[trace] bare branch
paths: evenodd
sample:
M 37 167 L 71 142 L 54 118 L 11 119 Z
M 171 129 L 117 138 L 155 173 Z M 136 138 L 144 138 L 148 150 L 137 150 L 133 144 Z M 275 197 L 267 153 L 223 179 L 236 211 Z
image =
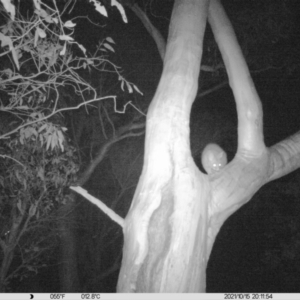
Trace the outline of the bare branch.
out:
M 89 194 L 86 190 L 79 186 L 75 187 L 71 186 L 70 189 L 73 190 L 81 195 L 94 204 L 101 210 L 106 214 L 114 221 L 119 224 L 123 229 L 124 226 L 124 219 L 122 218 L 113 211 L 108 207 L 100 200 L 96 198 Z

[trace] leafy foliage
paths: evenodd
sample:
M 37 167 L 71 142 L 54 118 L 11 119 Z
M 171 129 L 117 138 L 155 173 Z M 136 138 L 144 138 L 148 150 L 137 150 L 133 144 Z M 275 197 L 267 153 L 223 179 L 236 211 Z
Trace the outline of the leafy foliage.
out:
M 35 1 L 36 8 L 30 17 L 25 19 L 19 13 L 11 19 L 6 16 L 6 21 L 0 28 L 1 53 L 0 88 L 0 158 L 1 162 L 0 175 L 0 252 L 1 274 L 0 290 L 4 291 L 14 277 L 21 280 L 31 272 L 37 272 L 38 268 L 47 264 L 53 250 L 57 245 L 58 230 L 56 224 L 59 209 L 69 200 L 64 191 L 74 181 L 78 166 L 74 148 L 67 143 L 63 118 L 58 113 L 79 107 L 90 102 L 101 100 L 96 90 L 79 75 L 79 71 L 92 68 L 97 71 L 105 71 L 109 61 L 97 55 L 101 51 L 112 51 L 113 40 L 109 38 L 99 45 L 97 53 L 92 58 L 87 58 L 85 48 L 74 41 L 71 37 L 75 24 L 70 21 L 63 22 L 55 2 L 52 8 L 45 5 L 41 8 L 41 1 Z M 71 87 L 75 93 L 80 94 L 83 102 L 71 108 L 68 103 L 62 101 L 62 91 L 65 86 Z M 72 43 L 81 50 L 81 57 L 73 57 L 71 50 Z M 5 11 L 0 6 L 0 14 L 5 17 Z M 85 99 L 87 90 L 92 99 Z M 110 64 L 116 72 L 117 67 Z
M 43 4 L 44 8 L 41 7 L 42 2 L 33 2 L 37 6 L 29 20 L 24 18 L 19 13 L 13 21 L 8 18 L 5 24 L 0 27 L 0 38 L 2 49 L 0 56 L 6 58 L 0 71 L 0 92 L 1 98 L 0 111 L 9 113 L 15 116 L 16 120 L 15 128 L 1 133 L 0 138 L 6 138 L 22 129 L 20 138 L 22 142 L 24 136 L 39 139 L 42 144 L 46 143 L 48 148 L 62 147 L 64 139 L 63 129 L 53 125 L 50 119 L 54 116 L 64 111 L 75 109 L 93 102 L 110 98 L 116 101 L 116 96 L 100 97 L 99 91 L 86 81 L 81 75 L 86 70 L 96 72 L 110 72 L 117 73 L 123 91 L 126 86 L 130 94 L 134 90 L 139 92 L 138 88 L 129 82 L 119 73 L 118 68 L 103 55 L 108 51 L 114 52 L 113 46 L 114 42 L 112 38 L 108 37 L 98 45 L 97 50 L 93 56 L 88 57 L 84 46 L 76 42 L 72 36 L 76 25 L 72 20 L 62 21 L 63 15 L 58 9 L 55 1 L 53 1 L 53 7 Z M 62 102 L 65 86 L 81 97 L 82 103 L 72 107 L 69 103 Z M 0 7 L 0 14 L 4 15 L 4 11 Z M 31 126 L 37 122 L 39 126 Z M 73 55 L 78 52 L 78 56 Z
M 61 206 L 65 204 L 68 200 L 65 194 L 65 188 L 71 184 L 76 178 L 76 174 L 78 170 L 74 148 L 69 145 L 65 145 L 65 152 L 58 149 L 51 151 L 42 146 L 39 141 L 28 138 L 23 140 L 23 145 L 17 136 L 13 139 L 4 141 L 0 149 L 6 153 L 10 158 L 4 161 L 0 170 L 0 184 L 1 188 L 0 203 L 1 242 L 2 254 L 0 257 L 3 266 L 9 248 L 13 249 L 14 253 L 14 265 L 18 262 L 16 267 L 11 269 L 7 275 L 4 283 L 6 286 L 12 278 L 17 277 L 22 280 L 25 277 L 32 271 L 36 272 L 39 267 L 45 266 L 48 261 L 45 256 L 49 257 L 49 253 L 57 246 L 57 237 L 58 232 L 55 223 L 57 219 L 55 215 Z

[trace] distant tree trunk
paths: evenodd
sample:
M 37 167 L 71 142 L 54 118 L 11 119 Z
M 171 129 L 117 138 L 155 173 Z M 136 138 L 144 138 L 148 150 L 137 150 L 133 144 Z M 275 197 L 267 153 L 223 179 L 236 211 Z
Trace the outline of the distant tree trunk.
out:
M 81 292 L 81 288 L 78 273 L 77 254 L 76 231 L 74 227 L 74 222 L 77 218 L 76 203 L 76 195 L 71 191 L 70 195 L 71 201 L 69 200 L 65 205 L 60 208 L 59 215 L 60 246 L 60 263 L 59 272 L 60 288 L 60 292 L 67 293 L 71 293 Z M 77 125 L 75 131 L 73 120 L 74 122 L 74 115 L 72 115 L 73 140 L 77 146 L 82 135 L 86 117 L 83 110 L 80 110 L 76 115 Z
M 75 215 L 75 207 L 74 202 L 69 202 L 61 208 L 60 213 L 59 225 L 60 233 L 60 253 L 61 261 L 59 273 L 60 279 L 60 292 L 68 293 L 72 293 L 81 292 L 79 279 L 78 275 L 77 254 L 76 240 L 74 227 Z
M 6 285 L 5 282 L 6 278 L 9 268 L 10 268 L 14 253 L 13 249 L 6 248 L 3 252 L 3 257 L 0 272 L 0 293 L 4 293 L 6 289 Z
M 71 191 L 70 197 L 73 200 L 68 202 L 65 206 L 61 208 L 59 225 L 61 237 L 60 251 L 60 255 L 62 262 L 60 265 L 60 278 L 61 292 L 81 292 L 83 287 L 80 284 L 79 279 L 77 258 L 76 231 L 74 227 L 74 223 L 77 219 L 78 210 L 76 208 L 76 194 Z M 137 137 L 143 135 L 145 124 L 143 123 L 136 123 L 132 122 L 119 127 L 112 136 L 107 139 L 103 138 L 103 143 L 93 159 L 78 175 L 77 185 L 82 186 L 89 180 L 95 169 L 103 160 L 112 146 L 122 140 L 131 137 Z M 79 116 L 81 121 L 77 127 L 77 129 L 74 135 L 74 140 L 78 142 L 83 132 L 84 132 L 82 127 L 84 123 L 83 119 L 84 115 L 80 114 Z M 111 268 L 114 269 L 115 265 Z
M 20 214 L 16 207 L 13 211 L 12 219 L 12 223 L 10 231 L 3 241 L 0 237 L 0 244 L 2 252 L 0 271 L 0 292 L 5 292 L 7 286 L 8 281 L 9 283 L 8 277 L 12 277 L 9 273 L 13 259 L 15 254 L 15 250 L 22 235 L 22 232 L 25 232 L 31 217 L 24 214 Z
M 207 263 L 216 236 L 225 220 L 241 206 L 247 202 L 262 185 L 299 167 L 300 163 L 300 140 L 299 134 L 268 149 L 264 146 L 261 104 L 231 25 L 221 5 L 219 0 L 188 0 L 175 0 L 164 61 L 164 67 L 160 83 L 147 113 L 145 152 L 143 169 L 130 210 L 125 220 L 123 260 L 117 288 L 118 292 L 205 292 Z M 196 93 L 202 53 L 203 39 L 207 16 L 222 55 L 228 73 L 230 85 L 234 93 L 238 114 L 238 148 L 235 158 L 224 169 L 209 175 L 201 173 L 195 165 L 191 155 L 189 136 L 189 118 L 192 104 Z

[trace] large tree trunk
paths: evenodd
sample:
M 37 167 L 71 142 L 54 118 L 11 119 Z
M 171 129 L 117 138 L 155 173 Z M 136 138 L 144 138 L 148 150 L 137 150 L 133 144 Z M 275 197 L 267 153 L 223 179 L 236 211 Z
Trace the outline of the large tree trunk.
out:
M 202 51 L 202 44 L 206 21 L 208 1 L 184 1 L 175 1 L 170 27 L 170 31 L 164 63 L 164 68 L 161 80 L 155 96 L 148 110 L 145 152 L 143 171 L 129 212 L 126 218 L 126 224 L 124 229 L 125 241 L 122 267 L 119 277 L 118 292 L 160 292 L 205 291 L 205 272 L 207 261 L 206 249 L 207 229 L 207 200 L 210 196 L 208 182 L 195 165 L 191 155 L 189 139 L 189 119 L 191 107 L 197 91 L 197 82 L 199 74 Z
M 262 185 L 299 167 L 300 163 L 300 142 L 299 134 L 269 149 L 265 147 L 263 138 L 262 107 L 240 48 L 231 25 L 221 5 L 219 0 L 188 0 L 176 0 L 174 6 L 171 20 L 162 76 L 156 93 L 148 111 L 146 127 L 145 153 L 143 170 L 134 197 L 131 207 L 124 224 L 124 241 L 123 259 L 117 288 L 119 292 L 205 292 L 206 279 L 205 275 L 207 263 L 216 236 L 225 220 L 242 205 L 246 203 Z M 202 45 L 207 16 L 227 69 L 230 85 L 234 93 L 238 115 L 238 148 L 235 158 L 222 170 L 208 175 L 202 174 L 195 165 L 191 155 L 189 139 L 189 117 L 192 103 L 196 94 L 202 51 Z

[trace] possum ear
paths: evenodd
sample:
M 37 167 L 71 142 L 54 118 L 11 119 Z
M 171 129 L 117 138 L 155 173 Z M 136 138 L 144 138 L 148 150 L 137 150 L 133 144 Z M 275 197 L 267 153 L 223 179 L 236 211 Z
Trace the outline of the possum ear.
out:
M 205 171 L 209 174 L 219 171 L 227 164 L 227 156 L 225 152 L 221 147 L 216 144 L 207 144 L 202 153 L 201 159 L 202 165 Z

